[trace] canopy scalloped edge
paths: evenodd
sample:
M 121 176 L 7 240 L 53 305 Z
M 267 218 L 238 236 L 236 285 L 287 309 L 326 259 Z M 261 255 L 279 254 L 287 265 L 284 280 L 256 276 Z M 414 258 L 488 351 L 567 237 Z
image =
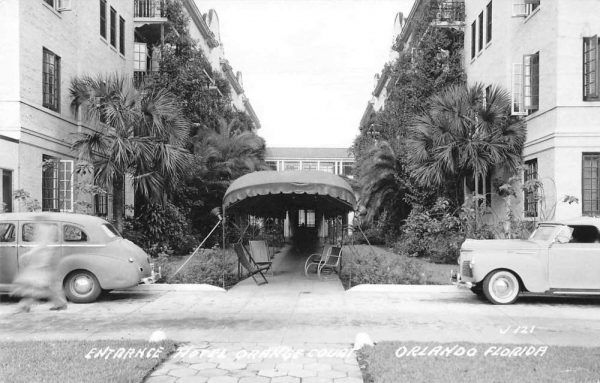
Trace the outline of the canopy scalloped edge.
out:
M 225 208 L 245 199 L 258 196 L 262 196 L 284 194 L 299 194 L 320 195 L 333 197 L 339 200 L 348 206 L 348 210 L 353 210 L 356 204 L 356 199 L 353 191 L 351 187 L 345 180 L 338 176 L 333 174 L 319 171 L 286 171 L 282 172 L 272 171 L 261 171 L 247 174 L 234 181 L 227 190 L 223 199 L 223 205 Z

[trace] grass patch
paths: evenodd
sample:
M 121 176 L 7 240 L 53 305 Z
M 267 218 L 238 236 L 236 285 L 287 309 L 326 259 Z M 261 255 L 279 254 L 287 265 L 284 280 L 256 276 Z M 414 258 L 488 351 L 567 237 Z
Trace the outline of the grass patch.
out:
M 0 343 L 0 381 L 19 383 L 26 382 L 142 382 L 146 376 L 175 350 L 175 343 L 171 341 L 166 341 L 151 343 L 144 341 L 122 340 L 100 340 L 96 341 L 40 341 L 6 342 Z M 108 346 L 112 349 L 124 348 L 126 353 L 128 349 L 140 350 L 146 349 L 144 356 L 121 358 L 105 357 L 93 358 L 94 353 L 90 354 L 92 348 L 105 350 Z M 151 348 L 157 349 L 163 347 L 162 352 L 156 352 L 157 358 L 153 358 L 154 352 L 147 357 Z M 87 360 L 86 355 L 93 355 Z
M 361 284 L 425 284 L 438 285 L 450 283 L 450 269 L 456 269 L 455 265 L 436 264 L 420 258 L 410 257 L 404 254 L 398 254 L 378 246 L 369 247 L 368 245 L 354 245 L 355 252 L 351 251 L 350 247 L 345 247 L 344 258 L 344 267 L 340 276 L 346 288 Z
M 183 256 L 174 256 L 160 257 L 155 261 L 156 267 L 160 266 L 163 278 L 158 282 L 164 283 L 183 284 L 199 284 L 204 283 L 216 286 L 228 288 L 236 284 L 239 280 L 237 277 L 237 257 L 232 249 L 227 249 L 224 255 L 221 249 L 202 249 L 176 274 L 177 269 L 188 259 L 189 255 Z
M 541 346 L 462 343 L 381 342 L 374 347 L 366 347 L 358 352 L 358 359 L 366 383 L 428 382 L 597 382 L 600 377 L 600 348 L 547 346 L 547 350 L 542 354 Z M 459 345 L 449 356 L 433 355 L 434 347 L 450 348 Z M 473 356 L 455 356 L 459 346 L 466 350 L 474 349 L 478 352 Z M 526 357 L 526 351 L 521 355 L 517 347 L 526 348 L 531 347 L 538 353 Z M 495 355 L 496 348 L 507 349 L 515 354 L 512 356 L 502 356 L 502 350 Z M 422 352 L 423 356 L 408 356 L 413 347 L 419 347 L 417 354 Z

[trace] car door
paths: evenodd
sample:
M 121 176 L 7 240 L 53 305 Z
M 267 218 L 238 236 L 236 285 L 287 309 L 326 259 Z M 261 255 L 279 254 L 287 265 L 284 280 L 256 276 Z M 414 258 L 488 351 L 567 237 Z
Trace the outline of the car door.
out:
M 557 289 L 579 289 L 583 290 L 596 289 L 600 289 L 600 243 L 583 243 L 578 241 L 577 236 L 574 236 L 569 243 L 563 243 L 555 242 L 550 245 L 548 262 L 549 266 L 549 282 L 550 288 Z M 577 226 L 574 233 L 577 233 Z
M 40 222 L 30 221 L 20 221 L 20 234 L 18 250 L 19 265 L 22 265 L 23 258 L 27 252 L 42 245 L 52 248 L 56 248 L 57 251 L 60 251 L 59 236 L 59 227 L 58 223 L 44 221 Z M 41 242 L 38 234 L 42 225 L 51 227 L 51 232 L 48 233 L 52 238 L 46 238 L 46 242 Z
M 15 276 L 18 270 L 17 241 L 17 229 L 18 225 L 17 221 L 3 221 L 0 225 L 0 285 L 8 284 L 12 283 Z

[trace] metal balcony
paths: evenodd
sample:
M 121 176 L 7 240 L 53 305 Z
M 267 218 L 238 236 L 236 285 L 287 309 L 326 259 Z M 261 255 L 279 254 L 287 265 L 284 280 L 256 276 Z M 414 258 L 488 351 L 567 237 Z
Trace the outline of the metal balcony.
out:
M 441 27 L 460 27 L 464 26 L 465 18 L 465 5 L 463 0 L 447 0 L 445 1 L 439 1 L 431 3 L 433 16 L 432 24 Z

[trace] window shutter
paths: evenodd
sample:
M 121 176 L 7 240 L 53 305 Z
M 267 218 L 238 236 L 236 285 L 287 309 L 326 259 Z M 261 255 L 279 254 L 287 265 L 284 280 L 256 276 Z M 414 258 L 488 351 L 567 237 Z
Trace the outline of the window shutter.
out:
M 512 94 L 511 111 L 512 115 L 527 115 L 527 111 L 525 109 L 523 105 L 523 63 L 514 63 L 512 71 L 512 89 L 511 96 Z
M 523 80 L 523 92 L 524 108 L 527 110 L 539 110 L 539 53 L 536 54 L 524 55 L 523 58 L 522 76 Z
M 528 4 L 527 4 L 522 0 L 518 1 L 513 2 L 513 9 L 512 16 L 515 17 L 526 17 L 528 14 Z
M 583 64 L 583 80 L 584 100 L 598 98 L 599 95 L 598 88 L 599 75 L 598 36 L 597 35 L 588 38 L 584 38 Z

